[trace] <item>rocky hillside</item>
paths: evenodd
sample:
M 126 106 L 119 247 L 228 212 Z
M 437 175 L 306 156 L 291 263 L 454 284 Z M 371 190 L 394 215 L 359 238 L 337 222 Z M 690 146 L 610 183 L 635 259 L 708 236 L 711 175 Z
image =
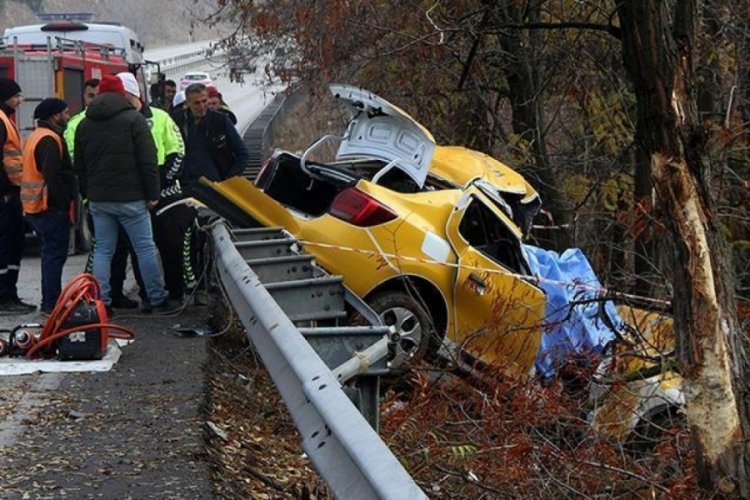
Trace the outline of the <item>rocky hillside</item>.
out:
M 221 38 L 223 29 L 209 26 L 206 20 L 216 8 L 216 2 L 212 0 L 172 0 L 168 2 L 156 2 L 149 0 L 30 0 L 22 1 L 0 0 L 0 32 L 9 26 L 39 23 L 32 9 L 41 6 L 40 12 L 90 12 L 94 14 L 93 19 L 99 21 L 115 21 L 130 27 L 136 31 L 147 48 L 199 40 Z

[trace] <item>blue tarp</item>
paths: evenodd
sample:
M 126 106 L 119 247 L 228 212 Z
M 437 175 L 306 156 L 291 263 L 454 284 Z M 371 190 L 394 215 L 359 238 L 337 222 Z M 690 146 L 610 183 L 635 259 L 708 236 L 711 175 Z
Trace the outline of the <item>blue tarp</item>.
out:
M 529 245 L 523 246 L 532 274 L 542 279 L 540 285 L 547 295 L 546 313 L 541 344 L 535 363 L 537 373 L 546 378 L 553 377 L 561 364 L 573 354 L 600 353 L 609 341 L 614 338 L 613 332 L 599 317 L 599 302 L 592 302 L 571 307 L 570 303 L 596 298 L 601 286 L 588 260 L 580 249 L 569 249 L 561 254 Z M 616 326 L 622 323 L 612 302 L 606 302 L 605 311 Z

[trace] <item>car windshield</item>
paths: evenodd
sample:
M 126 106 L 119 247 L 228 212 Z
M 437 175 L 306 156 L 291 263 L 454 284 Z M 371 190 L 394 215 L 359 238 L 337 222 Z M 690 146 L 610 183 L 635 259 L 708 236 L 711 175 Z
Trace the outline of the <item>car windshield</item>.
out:
M 185 75 L 184 79 L 187 80 L 201 80 L 206 79 L 209 77 L 207 75 L 203 74 L 187 74 L 189 75 Z

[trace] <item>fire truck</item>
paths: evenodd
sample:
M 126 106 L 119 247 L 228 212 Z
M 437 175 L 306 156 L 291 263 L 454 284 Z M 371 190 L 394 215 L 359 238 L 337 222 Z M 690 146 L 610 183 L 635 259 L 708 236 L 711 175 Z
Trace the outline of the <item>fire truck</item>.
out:
M 0 42 L 0 76 L 11 78 L 17 81 L 23 90 L 24 100 L 16 114 L 16 122 L 23 136 L 34 128 L 33 110 L 40 101 L 47 97 L 57 97 L 67 101 L 73 114 L 82 108 L 83 85 L 86 80 L 124 71 L 133 71 L 144 85 L 142 51 L 134 51 L 132 46 L 142 47 L 131 30 L 121 26 L 89 24 L 71 21 L 61 21 L 46 24 L 9 28 Z M 115 33 L 126 32 L 123 38 L 113 36 L 108 39 L 95 35 L 100 25 Z M 98 43 L 91 40 L 99 40 L 106 43 Z
M 0 76 L 14 79 L 22 89 L 24 101 L 13 116 L 23 137 L 27 136 L 34 127 L 33 110 L 45 97 L 59 97 L 69 104 L 71 115 L 81 110 L 83 106 L 83 87 L 86 80 L 126 71 L 135 73 L 142 87 L 142 95 L 145 95 L 145 64 L 142 57 L 143 48 L 132 30 L 118 25 L 86 23 L 65 20 L 46 24 L 8 28 L 0 42 Z M 80 202 L 73 210 L 72 217 L 74 221 L 71 242 L 71 251 L 87 251 L 91 239 Z

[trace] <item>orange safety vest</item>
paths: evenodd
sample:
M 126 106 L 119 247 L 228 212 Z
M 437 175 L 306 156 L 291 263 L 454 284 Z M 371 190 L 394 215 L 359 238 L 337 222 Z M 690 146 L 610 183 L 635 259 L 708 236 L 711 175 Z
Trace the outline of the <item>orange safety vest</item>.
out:
M 61 157 L 63 153 L 62 141 L 59 135 L 49 129 L 42 127 L 37 127 L 29 136 L 26 140 L 23 152 L 23 166 L 20 196 L 25 214 L 35 214 L 43 212 L 48 209 L 48 189 L 42 173 L 36 164 L 35 151 L 37 144 L 45 137 L 52 137 L 56 142 L 59 148 Z
M 0 120 L 5 126 L 7 139 L 3 145 L 3 166 L 10 183 L 15 186 L 21 185 L 22 169 L 22 152 L 20 135 L 16 126 L 9 118 L 4 111 L 0 110 Z

